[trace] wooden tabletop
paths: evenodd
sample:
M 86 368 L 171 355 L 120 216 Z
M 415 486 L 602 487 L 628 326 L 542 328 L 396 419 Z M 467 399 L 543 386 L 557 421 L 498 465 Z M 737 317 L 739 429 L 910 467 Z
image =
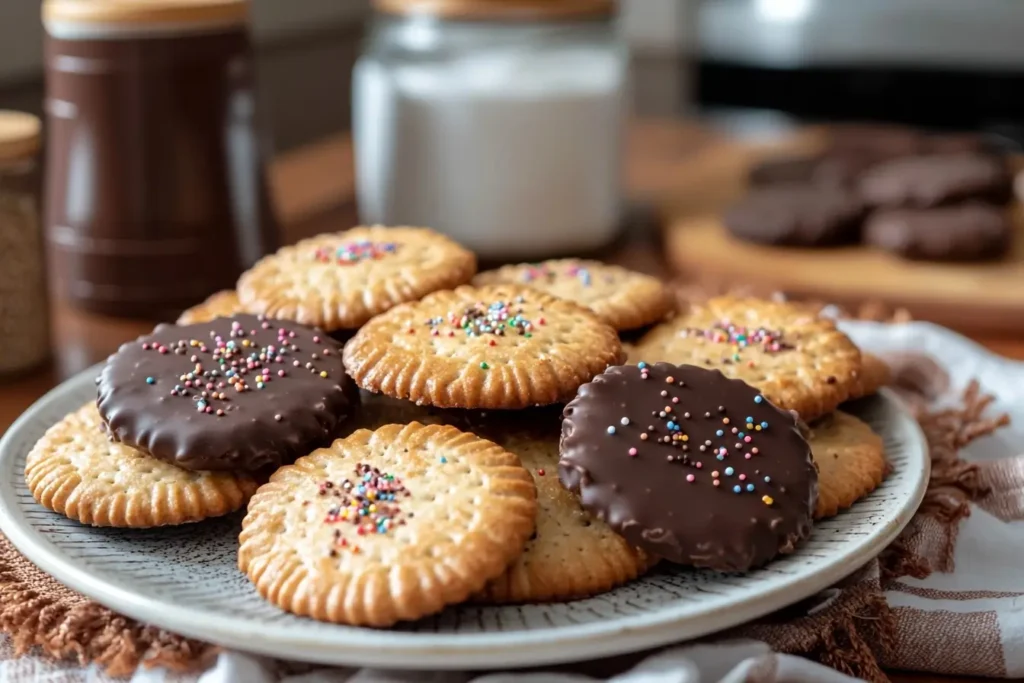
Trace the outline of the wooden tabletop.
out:
M 274 161 L 271 170 L 271 183 L 284 231 L 283 240 L 289 242 L 310 235 L 351 226 L 356 220 L 353 198 L 354 180 L 350 139 L 343 135 L 285 154 Z M 102 360 L 122 343 L 151 330 L 155 321 L 116 319 L 83 313 L 56 301 L 52 308 L 54 354 L 52 364 L 27 376 L 5 382 L 0 397 L 0 430 L 5 430 L 25 408 L 62 380 Z M 631 129 L 626 179 L 632 196 L 646 200 L 686 195 L 702 176 L 701 155 L 720 138 L 714 133 L 693 124 L 670 122 L 637 122 Z M 653 234 L 637 234 L 616 251 L 615 260 L 658 273 L 663 266 L 657 260 Z M 973 337 L 996 353 L 1024 360 L 1024 339 Z M 936 677 L 893 673 L 893 680 L 905 683 L 969 683 L 975 679 Z M 700 208 L 713 199 L 703 195 Z M 686 210 L 676 202 L 673 210 Z

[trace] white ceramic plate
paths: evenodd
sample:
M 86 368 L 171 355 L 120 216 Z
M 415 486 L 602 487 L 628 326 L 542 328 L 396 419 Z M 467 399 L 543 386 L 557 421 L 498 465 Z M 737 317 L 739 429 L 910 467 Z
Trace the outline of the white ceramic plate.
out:
M 140 531 L 87 528 L 37 506 L 24 484 L 23 470 L 26 453 L 47 428 L 94 395 L 95 368 L 68 381 L 38 401 L 11 428 L 0 443 L 0 528 L 29 559 L 70 587 L 126 615 L 186 635 L 233 648 L 286 659 L 321 663 L 433 669 L 499 668 L 569 662 L 621 654 L 702 636 L 743 623 L 811 596 L 859 568 L 891 542 L 911 518 L 923 497 L 930 468 L 924 439 L 916 422 L 887 394 L 864 401 L 851 408 L 883 436 L 894 470 L 883 486 L 848 512 L 816 526 L 811 538 L 796 553 L 743 576 L 666 567 L 603 596 L 569 603 L 499 607 L 457 607 L 416 623 L 388 631 L 327 625 L 289 615 L 262 601 L 236 566 L 238 515 L 185 527 Z

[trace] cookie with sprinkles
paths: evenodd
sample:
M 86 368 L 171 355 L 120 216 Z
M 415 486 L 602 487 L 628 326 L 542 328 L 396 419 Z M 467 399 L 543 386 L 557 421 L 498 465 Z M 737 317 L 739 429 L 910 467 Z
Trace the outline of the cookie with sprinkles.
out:
M 781 408 L 797 411 L 806 422 L 830 413 L 861 390 L 862 357 L 859 349 L 830 321 L 797 304 L 724 296 L 694 305 L 684 314 L 650 331 L 631 349 L 631 360 L 688 364 L 720 370 L 729 377 L 743 380 L 761 390 L 768 399 Z
M 444 408 L 514 409 L 569 401 L 580 385 L 625 357 L 616 331 L 598 319 L 591 311 L 571 302 L 523 286 L 499 285 L 478 288 L 467 286 L 430 295 L 418 302 L 401 305 L 371 320 L 345 346 L 344 356 L 347 372 L 362 389 L 421 404 Z
M 656 278 L 619 267 L 595 261 L 566 259 L 546 261 L 541 263 L 512 265 L 478 274 L 473 281 L 478 286 L 504 283 L 525 285 L 574 302 L 589 308 L 604 321 L 619 331 L 626 331 L 642 327 L 663 319 L 672 308 L 672 298 L 664 284 Z
M 277 471 L 252 498 L 240 537 L 239 566 L 263 597 L 287 611 L 327 622 L 382 627 L 430 615 L 470 597 L 503 571 L 520 554 L 534 527 L 537 497 L 533 481 L 516 456 L 493 443 L 450 426 L 413 424 L 387 425 L 373 431 L 360 430 Z
M 561 483 L 581 496 L 582 505 L 638 547 L 672 562 L 727 571 L 743 571 L 763 565 L 779 554 L 792 552 L 809 533 L 817 496 L 817 476 L 807 441 L 802 437 L 793 415 L 772 405 L 757 389 L 714 370 L 663 363 L 634 365 L 614 367 L 580 388 L 578 396 L 564 409 L 559 468 Z
M 628 544 L 624 539 L 582 508 L 578 497 L 561 486 L 557 472 L 561 408 L 556 406 L 514 411 L 472 411 L 436 409 L 378 395 L 364 394 L 360 413 L 352 420 L 360 427 L 375 429 L 386 424 L 416 422 L 427 424 L 447 424 L 490 440 L 518 456 L 533 478 L 537 489 L 537 509 L 536 530 L 520 555 L 501 576 L 491 581 L 474 598 L 475 602 L 497 604 L 566 601 L 599 594 L 638 577 L 654 564 L 654 560 L 644 552 Z
M 35 499 L 46 508 L 84 524 L 108 527 L 144 528 L 183 524 L 228 514 L 244 506 L 256 489 L 256 482 L 248 476 L 219 472 L 190 472 L 160 461 L 136 449 L 111 441 L 97 411 L 96 403 L 92 401 L 49 428 L 27 456 L 25 471 L 26 484 Z
M 243 307 L 253 312 L 314 326 L 332 332 L 357 329 L 373 317 L 401 303 L 417 300 L 434 291 L 451 288 L 468 282 L 476 271 L 476 259 L 473 254 L 448 238 L 426 228 L 372 226 L 316 236 L 286 247 L 260 261 L 239 279 L 238 294 Z
M 233 290 L 223 290 L 212 295 L 199 304 L 188 309 L 181 314 L 176 322 L 180 325 L 187 325 L 210 321 L 220 317 L 229 317 L 246 312 L 239 301 L 237 293 Z
M 834 516 L 874 490 L 882 483 L 889 470 L 882 439 L 872 431 L 869 425 L 850 414 L 839 411 L 810 424 L 808 437 L 813 459 L 819 471 L 819 494 L 815 514 L 816 519 Z
M 125 344 L 109 358 L 98 380 L 98 408 L 114 439 L 185 469 L 247 471 L 278 466 L 329 442 L 358 399 L 354 386 L 344 372 L 340 345 L 322 332 L 290 322 L 274 321 L 250 314 L 190 325 L 160 325 L 150 334 Z

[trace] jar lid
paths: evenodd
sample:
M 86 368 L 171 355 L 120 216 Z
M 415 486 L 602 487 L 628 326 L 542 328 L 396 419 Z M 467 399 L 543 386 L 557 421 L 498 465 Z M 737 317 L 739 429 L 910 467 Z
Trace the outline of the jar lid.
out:
M 36 154 L 40 147 L 41 137 L 41 123 L 38 118 L 30 114 L 20 112 L 0 110 L 0 162 L 19 161 L 29 158 Z
M 454 19 L 521 20 L 550 20 L 609 16 L 615 13 L 616 0 L 374 0 L 374 6 L 378 11 L 391 14 L 425 14 Z
M 43 22 L 50 33 L 54 34 L 54 28 L 95 28 L 159 30 L 169 28 L 199 28 L 241 25 L 246 23 L 248 16 L 249 0 L 44 0 L 42 7 Z

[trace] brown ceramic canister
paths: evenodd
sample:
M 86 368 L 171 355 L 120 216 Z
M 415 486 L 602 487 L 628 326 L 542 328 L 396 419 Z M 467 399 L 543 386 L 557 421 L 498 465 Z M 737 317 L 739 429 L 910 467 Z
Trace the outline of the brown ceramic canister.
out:
M 171 316 L 216 290 L 232 286 L 240 272 L 276 246 L 277 230 L 268 196 L 254 112 L 253 67 L 248 31 L 247 0 L 45 0 L 43 7 L 46 42 L 48 144 L 45 221 L 54 274 L 61 295 L 80 307 L 106 314 L 160 318 Z

